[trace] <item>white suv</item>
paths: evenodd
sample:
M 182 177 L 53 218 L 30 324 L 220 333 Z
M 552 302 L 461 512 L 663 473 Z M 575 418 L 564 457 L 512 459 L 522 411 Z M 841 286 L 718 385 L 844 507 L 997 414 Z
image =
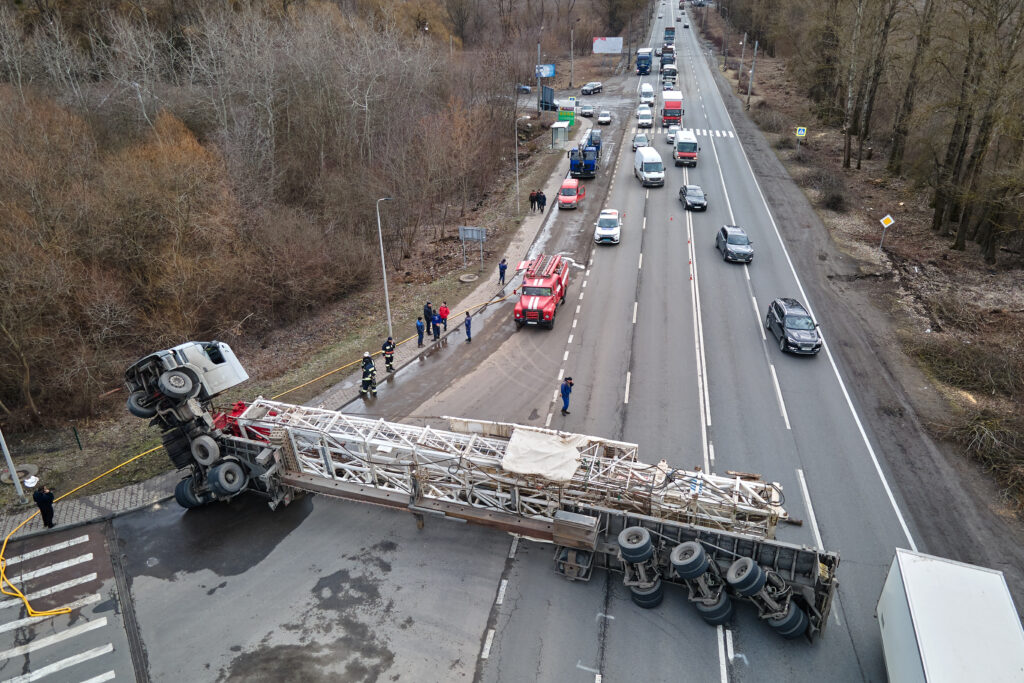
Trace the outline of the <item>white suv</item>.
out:
M 595 226 L 595 230 L 594 239 L 595 243 L 607 243 L 618 244 L 620 241 L 621 223 L 618 210 L 610 209 L 600 211 L 599 219 Z

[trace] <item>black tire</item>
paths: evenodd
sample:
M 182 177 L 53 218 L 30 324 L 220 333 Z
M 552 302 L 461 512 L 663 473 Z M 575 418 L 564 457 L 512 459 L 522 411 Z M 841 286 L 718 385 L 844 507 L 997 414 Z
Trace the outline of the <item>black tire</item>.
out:
M 659 577 L 652 586 L 648 588 L 630 587 L 631 597 L 634 603 L 642 608 L 649 609 L 660 605 L 663 599 L 664 593 L 663 583 Z
M 709 561 L 703 547 L 697 541 L 690 541 L 677 545 L 670 554 L 670 561 L 677 574 L 684 580 L 694 579 L 707 572 Z
M 216 441 L 209 435 L 204 434 L 194 439 L 191 443 L 190 450 L 192 455 L 199 464 L 208 467 L 220 459 L 220 448 Z
M 182 469 L 191 465 L 192 461 L 192 457 L 190 446 L 189 437 L 179 429 L 176 429 L 166 432 L 162 436 L 162 443 L 166 453 L 172 462 L 178 469 Z
M 767 574 L 750 558 L 744 557 L 737 560 L 731 565 L 726 574 L 726 580 L 733 589 L 742 596 L 750 597 L 762 590 L 767 580 Z
M 195 384 L 192 379 L 187 373 L 177 370 L 173 370 L 163 373 L 158 380 L 158 387 L 161 393 L 170 398 L 176 400 L 184 400 L 192 396 L 195 389 Z
M 715 626 L 725 624 L 731 619 L 733 612 L 733 603 L 726 591 L 722 590 L 716 602 L 710 605 L 700 602 L 695 603 L 695 607 L 702 618 L 709 624 Z
M 520 329 L 524 326 L 525 322 L 516 319 L 515 323 L 516 329 Z
M 146 419 L 154 417 L 157 413 L 157 409 L 149 407 L 144 404 L 148 396 L 145 391 L 136 391 L 129 395 L 127 402 L 127 407 L 130 413 L 135 416 Z
M 779 348 L 782 353 L 786 353 L 787 351 L 785 337 L 785 335 L 781 335 L 779 338 Z
M 809 624 L 809 620 L 805 612 L 791 600 L 786 613 L 783 617 L 768 620 L 769 626 L 784 638 L 789 639 L 796 638 L 804 634 Z
M 622 557 L 627 563 L 640 563 L 645 561 L 653 555 L 653 548 L 650 533 L 646 528 L 637 526 L 624 528 L 618 536 L 618 543 Z
M 765 329 L 771 331 L 770 322 L 770 316 L 766 314 L 764 325 Z
M 202 506 L 204 503 L 195 492 L 193 486 L 194 482 L 193 477 L 189 476 L 181 480 L 176 486 L 174 495 L 177 503 L 182 507 L 188 509 L 192 509 Z
M 246 486 L 248 477 L 240 464 L 232 460 L 227 460 L 210 469 L 207 475 L 211 490 L 219 497 L 230 497 L 242 491 Z

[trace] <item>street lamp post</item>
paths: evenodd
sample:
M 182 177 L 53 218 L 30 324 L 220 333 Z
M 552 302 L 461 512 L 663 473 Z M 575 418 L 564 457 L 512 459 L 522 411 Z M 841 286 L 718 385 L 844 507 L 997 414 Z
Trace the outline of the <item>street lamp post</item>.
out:
M 27 499 L 22 488 L 20 479 L 12 459 L 5 440 L 0 430 L 0 444 L 6 463 L 9 472 L 20 504 L 27 504 Z
M 570 73 L 569 88 L 573 88 L 574 68 L 574 24 L 579 22 L 581 18 L 578 18 L 570 24 Z
M 376 210 L 381 258 L 385 297 L 388 328 L 388 336 L 393 337 L 392 321 L 390 309 L 385 260 L 379 205 L 381 201 L 393 201 L 392 197 L 384 197 L 378 199 L 376 203 Z

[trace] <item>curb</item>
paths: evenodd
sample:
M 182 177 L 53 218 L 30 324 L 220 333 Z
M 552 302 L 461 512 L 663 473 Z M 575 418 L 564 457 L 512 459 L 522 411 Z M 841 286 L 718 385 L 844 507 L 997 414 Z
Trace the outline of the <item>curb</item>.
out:
M 10 542 L 30 539 L 62 531 L 71 530 L 88 525 L 111 520 L 123 515 L 145 509 L 155 504 L 168 502 L 174 498 L 173 493 L 154 500 L 127 509 L 112 511 L 87 519 L 77 520 L 64 525 L 59 525 L 52 529 L 36 530 L 17 534 L 11 537 Z

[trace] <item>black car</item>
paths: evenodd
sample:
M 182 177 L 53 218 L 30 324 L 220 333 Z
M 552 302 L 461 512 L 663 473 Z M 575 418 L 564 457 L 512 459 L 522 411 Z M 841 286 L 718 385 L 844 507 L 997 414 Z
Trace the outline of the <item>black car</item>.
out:
M 793 298 L 777 298 L 769 306 L 765 320 L 765 326 L 779 341 L 780 351 L 811 355 L 819 353 L 822 343 L 817 324 L 803 306 Z
M 685 185 L 680 188 L 679 193 L 679 197 L 681 202 L 687 210 L 707 210 L 707 198 L 701 187 L 697 185 Z
M 723 226 L 717 233 L 715 246 L 722 254 L 724 260 L 743 263 L 751 263 L 753 256 L 752 243 L 743 229 L 736 226 Z
M 598 93 L 603 91 L 603 84 L 600 82 L 587 82 L 581 89 L 581 95 L 590 95 Z

